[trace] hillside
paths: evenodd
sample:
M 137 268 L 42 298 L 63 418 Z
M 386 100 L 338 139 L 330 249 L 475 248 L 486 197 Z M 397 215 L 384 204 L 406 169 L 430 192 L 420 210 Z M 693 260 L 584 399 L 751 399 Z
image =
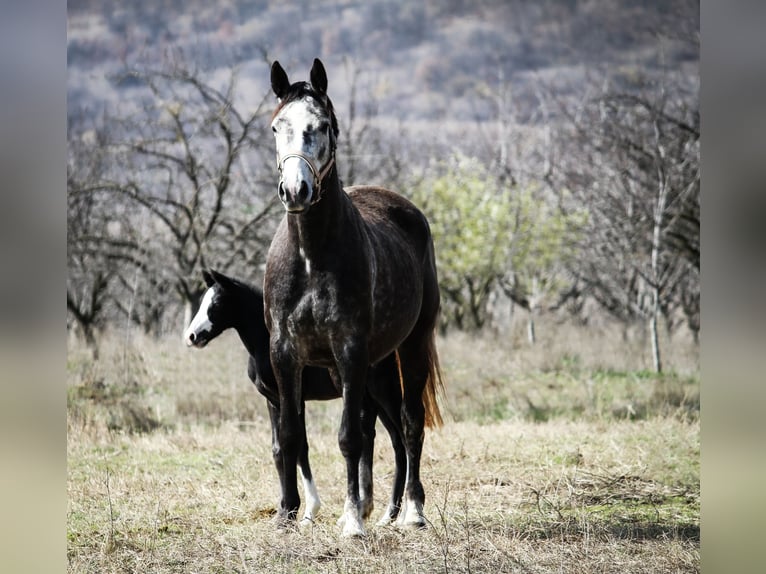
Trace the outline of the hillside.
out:
M 516 93 L 515 104 L 523 118 L 525 104 L 534 100 L 532 83 L 539 81 L 560 95 L 578 93 L 585 79 L 605 73 L 624 88 L 663 69 L 682 70 L 692 78 L 697 76 L 699 53 L 699 2 L 641 2 L 625 0 L 553 0 L 538 2 L 492 0 L 413 3 L 405 0 L 290 2 L 236 0 L 212 3 L 174 0 L 115 3 L 79 0 L 68 3 L 69 113 L 115 105 L 130 98 L 131 84 L 117 84 L 113 77 L 127 67 L 154 65 L 180 56 L 213 74 L 236 66 L 241 83 L 258 101 L 268 88 L 268 62 L 277 58 L 291 69 L 309 69 L 312 58 L 321 56 L 333 78 L 346 71 L 345 85 L 354 66 L 364 73 L 366 89 L 375 97 L 380 115 L 409 120 L 486 120 L 492 110 L 480 96 L 482 87 L 510 83 Z M 335 96 L 342 106 L 346 88 Z

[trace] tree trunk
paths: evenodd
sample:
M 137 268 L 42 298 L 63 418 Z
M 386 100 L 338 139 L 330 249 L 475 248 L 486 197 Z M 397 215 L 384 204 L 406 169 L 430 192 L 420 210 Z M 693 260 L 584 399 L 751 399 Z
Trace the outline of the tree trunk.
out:
M 650 341 L 652 350 L 653 370 L 658 373 L 662 372 L 662 362 L 659 343 L 658 328 L 659 311 L 658 306 L 659 290 L 656 286 L 653 291 L 653 309 L 649 321 Z
M 651 262 L 652 286 L 652 307 L 649 322 L 652 351 L 653 365 L 654 370 L 658 373 L 662 371 L 662 364 L 658 333 L 658 322 L 660 311 L 660 292 L 662 281 L 660 266 L 660 256 L 663 248 L 662 237 L 662 223 L 666 208 L 667 194 L 667 181 L 664 167 L 665 151 L 661 143 L 658 126 L 655 122 L 655 138 L 659 160 L 657 168 L 657 175 L 658 185 L 656 202 L 654 207 L 653 220 Z
M 529 343 L 533 346 L 536 342 L 535 325 L 535 319 L 534 314 L 532 310 L 530 310 L 528 318 L 527 333 Z

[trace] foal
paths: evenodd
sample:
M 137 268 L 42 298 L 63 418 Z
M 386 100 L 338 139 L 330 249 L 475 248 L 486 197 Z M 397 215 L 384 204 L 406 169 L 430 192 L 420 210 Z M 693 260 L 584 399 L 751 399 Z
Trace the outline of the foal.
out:
M 269 336 L 264 321 L 262 292 L 257 288 L 215 271 L 203 271 L 203 278 L 208 288 L 203 296 L 200 307 L 184 333 L 184 340 L 188 346 L 203 348 L 225 330 L 234 327 L 249 354 L 248 375 L 258 390 L 267 400 L 272 430 L 272 445 L 274 461 L 283 484 L 283 464 L 278 431 L 280 405 L 276 382 L 269 358 Z M 363 449 L 359 465 L 364 518 L 368 517 L 373 508 L 373 490 L 372 473 L 375 424 L 378 416 L 390 435 L 397 467 L 390 503 L 380 522 L 388 522 L 396 517 L 395 511 L 400 507 L 405 478 L 406 458 L 404 446 L 396 425 L 392 423 L 387 413 L 378 411 L 376 404 L 367 395 L 364 400 L 361 419 Z M 305 416 L 303 405 L 305 400 L 327 400 L 341 397 L 339 387 L 330 377 L 326 369 L 309 367 L 303 371 L 300 424 L 304 438 L 298 461 L 301 471 L 306 502 L 302 523 L 313 522 L 321 504 L 310 469 L 307 442 L 305 438 Z M 398 381 L 396 361 L 393 355 L 370 371 L 370 377 Z

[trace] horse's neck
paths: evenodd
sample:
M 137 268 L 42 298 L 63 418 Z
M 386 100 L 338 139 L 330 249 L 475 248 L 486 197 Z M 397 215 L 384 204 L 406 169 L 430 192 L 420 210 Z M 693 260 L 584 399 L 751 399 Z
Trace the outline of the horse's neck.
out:
M 327 177 L 327 183 L 320 200 L 310 208 L 306 214 L 297 216 L 293 221 L 296 228 L 296 241 L 304 257 L 314 260 L 328 254 L 326 247 L 339 237 L 339 230 L 348 228 L 346 222 L 353 207 L 348 197 L 343 190 L 334 166 Z

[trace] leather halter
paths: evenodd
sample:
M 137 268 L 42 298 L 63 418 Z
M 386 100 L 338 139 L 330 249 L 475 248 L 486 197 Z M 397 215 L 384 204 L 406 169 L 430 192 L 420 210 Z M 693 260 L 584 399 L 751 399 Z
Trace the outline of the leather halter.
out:
M 321 200 L 323 193 L 322 182 L 333 166 L 335 162 L 335 150 L 333 149 L 330 159 L 324 167 L 320 170 L 317 169 L 314 159 L 300 152 L 294 152 L 288 153 L 278 159 L 277 165 L 280 178 L 279 180 L 280 186 L 283 181 L 282 175 L 283 173 L 283 165 L 286 160 L 293 157 L 301 159 L 308 165 L 313 177 L 313 186 L 316 191 L 316 197 L 311 200 L 310 205 L 314 205 Z

